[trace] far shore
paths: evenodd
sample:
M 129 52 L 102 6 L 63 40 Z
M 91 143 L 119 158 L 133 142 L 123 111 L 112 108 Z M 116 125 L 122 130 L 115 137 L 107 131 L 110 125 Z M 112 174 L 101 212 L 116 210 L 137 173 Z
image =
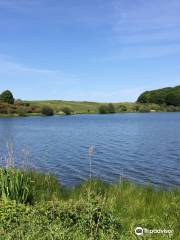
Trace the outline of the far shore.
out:
M 67 101 L 56 100 L 42 101 L 24 101 L 20 100 L 22 101 L 17 101 L 13 104 L 1 103 L 0 108 L 0 118 L 7 118 L 35 116 L 50 116 L 54 115 L 61 116 L 68 115 L 91 114 L 103 114 L 126 113 L 146 113 L 167 112 L 180 112 L 180 108 L 179 107 L 163 105 L 154 104 L 150 103 L 146 104 L 134 102 L 107 103 L 89 102 Z

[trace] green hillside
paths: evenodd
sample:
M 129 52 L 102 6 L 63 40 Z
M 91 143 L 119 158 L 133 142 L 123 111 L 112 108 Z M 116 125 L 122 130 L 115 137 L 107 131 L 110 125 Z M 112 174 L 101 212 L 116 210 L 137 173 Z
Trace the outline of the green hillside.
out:
M 149 91 L 147 91 L 143 93 L 138 97 L 137 102 L 140 103 L 148 103 L 163 104 L 176 106 L 180 106 L 180 86 L 175 86 L 177 87 L 171 87 L 165 88 Z
M 48 116 L 55 115 L 87 114 L 95 114 L 99 113 L 103 114 L 112 113 L 137 112 L 175 112 L 180 111 L 180 86 L 172 88 L 170 87 L 151 91 L 147 91 L 141 94 L 136 102 L 132 102 L 106 103 L 95 102 L 81 101 L 75 101 L 53 100 L 45 100 L 31 101 L 16 99 L 14 98 L 12 93 L 8 90 L 7 90 L 0 94 L 0 117 L 19 116 L 29 116 L 44 115 Z

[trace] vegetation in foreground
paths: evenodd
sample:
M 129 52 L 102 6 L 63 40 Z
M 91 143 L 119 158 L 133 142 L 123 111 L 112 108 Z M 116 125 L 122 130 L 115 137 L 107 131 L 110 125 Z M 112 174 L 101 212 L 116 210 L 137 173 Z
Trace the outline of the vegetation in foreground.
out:
M 139 226 L 149 229 L 166 229 L 174 231 L 173 235 L 161 234 L 145 235 L 143 239 L 156 239 L 160 240 L 171 239 L 176 240 L 180 239 L 180 235 L 179 231 L 180 227 L 180 189 L 175 189 L 170 191 L 161 189 L 156 190 L 149 186 L 141 186 L 125 181 L 111 185 L 103 182 L 99 180 L 91 179 L 71 189 L 64 189 L 58 182 L 54 176 L 44 174 L 31 171 L 20 170 L 13 168 L 4 169 L 0 168 L 0 239 L 3 240 L 11 239 L 16 240 L 53 239 L 94 240 L 101 239 L 105 240 L 110 239 L 121 239 L 125 240 L 138 239 L 134 233 L 134 229 Z
M 180 87 L 173 88 L 168 88 L 152 91 L 146 92 L 140 95 L 136 103 L 102 103 L 92 102 L 64 101 L 59 100 L 39 101 L 23 101 L 19 99 L 15 100 L 12 93 L 8 90 L 4 91 L 0 96 L 0 117 L 13 116 L 34 116 L 38 115 L 51 116 L 55 114 L 58 115 L 84 114 L 93 114 L 97 113 L 104 114 L 120 113 L 129 112 L 175 112 L 180 111 Z

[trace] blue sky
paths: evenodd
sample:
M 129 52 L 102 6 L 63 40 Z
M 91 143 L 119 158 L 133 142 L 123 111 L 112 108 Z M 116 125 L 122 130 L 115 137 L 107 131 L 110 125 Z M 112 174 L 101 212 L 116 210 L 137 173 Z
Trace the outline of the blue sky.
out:
M 0 91 L 11 89 L 16 98 L 27 99 L 50 99 L 83 100 L 107 102 L 134 101 L 142 91 L 162 87 L 180 85 L 180 0 L 174 0 L 89 0 L 4 0 L 0 0 Z

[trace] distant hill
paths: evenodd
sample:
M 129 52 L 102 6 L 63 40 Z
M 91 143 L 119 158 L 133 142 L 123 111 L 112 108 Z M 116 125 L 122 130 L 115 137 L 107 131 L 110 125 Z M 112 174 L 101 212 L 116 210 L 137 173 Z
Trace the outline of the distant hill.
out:
M 178 106 L 180 106 L 180 86 L 175 86 L 177 87 L 170 87 L 154 90 L 150 91 L 146 91 L 139 96 L 137 100 L 138 103 L 147 103 L 164 104 Z

